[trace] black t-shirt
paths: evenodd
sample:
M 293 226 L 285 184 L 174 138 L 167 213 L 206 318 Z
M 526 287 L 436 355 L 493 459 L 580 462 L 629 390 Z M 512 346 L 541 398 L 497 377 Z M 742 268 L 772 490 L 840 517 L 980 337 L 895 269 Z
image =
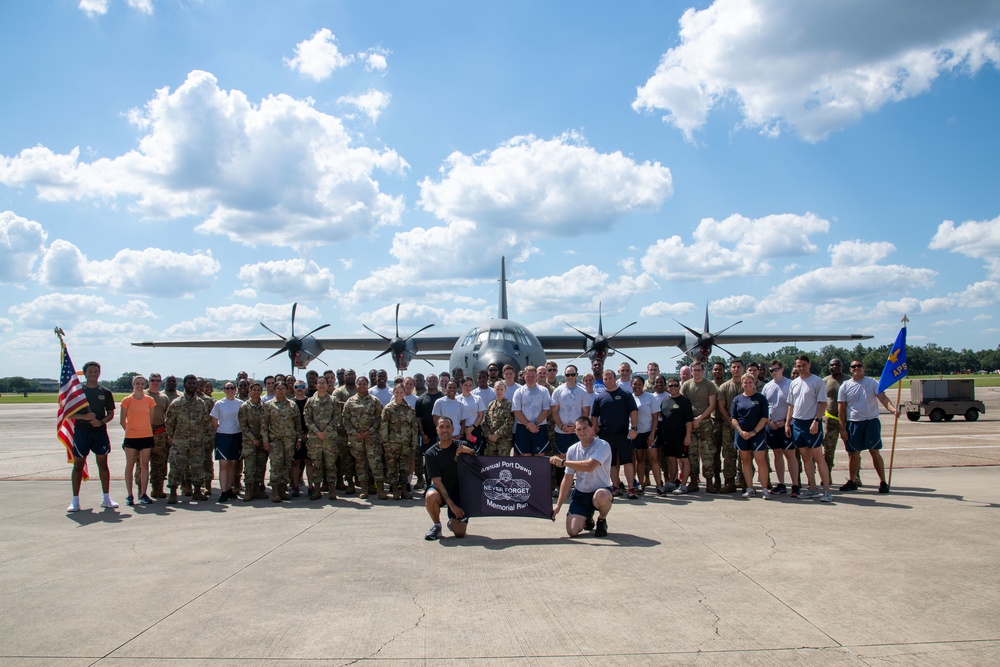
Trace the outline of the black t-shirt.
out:
M 600 429 L 599 433 L 607 435 L 626 434 L 631 426 L 629 416 L 632 411 L 638 411 L 632 395 L 619 388 L 598 395 L 595 399 L 592 410 L 592 415 L 600 418 Z
M 89 405 L 88 411 L 93 413 L 97 420 L 103 420 L 109 414 L 115 410 L 115 404 L 112 392 L 101 386 L 91 388 L 84 385 L 83 390 Z M 106 430 L 106 424 L 95 428 L 87 420 L 75 420 L 75 428 L 85 431 Z
M 673 398 L 668 394 L 663 397 L 660 407 L 661 415 L 661 421 L 659 427 L 662 433 L 673 434 L 686 433 L 686 424 L 694 421 L 693 410 L 690 400 L 682 395 Z
M 296 404 L 298 408 L 300 416 L 300 425 L 301 433 L 307 433 L 308 431 L 304 417 L 304 413 L 305 405 L 308 399 L 307 398 L 299 399 L 293 397 L 292 401 L 293 400 Z
M 442 391 L 435 394 L 425 393 L 417 398 L 415 406 L 415 412 L 423 430 L 430 438 L 429 442 L 423 442 L 423 448 L 427 448 L 431 444 L 437 441 L 436 430 L 432 414 L 433 407 L 437 400 L 442 399 L 445 395 Z
M 457 454 L 459 445 L 470 446 L 463 440 L 453 440 L 450 447 L 443 449 L 436 443 L 425 452 L 425 468 L 428 479 L 440 477 L 447 493 L 456 504 L 459 502 L 459 492 Z

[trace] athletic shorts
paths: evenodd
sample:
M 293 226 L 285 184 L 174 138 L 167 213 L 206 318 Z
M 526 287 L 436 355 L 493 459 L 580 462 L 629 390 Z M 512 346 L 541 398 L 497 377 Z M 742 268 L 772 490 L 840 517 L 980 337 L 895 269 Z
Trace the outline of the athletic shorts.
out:
M 688 459 L 688 447 L 684 445 L 684 440 L 687 432 L 665 433 L 661 432 L 661 437 L 663 441 L 660 446 L 663 455 L 671 458 Z
M 302 461 L 311 460 L 308 455 L 308 448 L 306 443 L 302 443 L 300 447 L 298 447 L 294 450 L 292 460 L 295 461 Z
M 786 437 L 784 427 L 777 429 L 771 429 L 768 425 L 765 429 L 765 440 L 769 449 L 774 450 L 795 450 L 794 442 Z
M 619 466 L 633 463 L 633 450 L 632 441 L 627 438 L 627 433 L 602 436 L 611 446 L 612 456 L 611 466 Z
M 818 424 L 818 432 L 814 435 L 809 432 L 813 422 L 813 419 L 792 419 L 791 423 L 792 441 L 796 448 L 808 448 L 812 449 L 822 447 L 824 438 L 822 423 Z
M 74 457 L 86 458 L 91 452 L 98 456 L 104 456 L 110 453 L 110 441 L 106 428 L 94 429 L 81 429 L 77 428 L 74 432 L 73 453 Z
M 648 432 L 637 434 L 636 438 L 632 441 L 633 449 L 636 450 L 643 450 L 656 447 L 655 443 L 649 446 L 648 441 L 650 433 Z
M 543 424 L 537 433 L 532 433 L 526 428 L 519 425 L 515 432 L 514 445 L 515 451 L 519 454 L 536 455 L 544 453 L 548 449 L 549 445 L 547 429 Z
M 861 451 L 878 450 L 882 449 L 881 430 L 881 424 L 879 418 L 874 419 L 854 422 L 848 421 L 847 425 L 848 437 L 846 445 L 847 451 L 852 453 Z
M 596 492 L 581 492 L 574 488 L 571 493 L 571 500 L 568 514 L 572 515 L 583 516 L 587 518 L 591 518 L 596 508 L 593 503 L 593 497 Z M 608 486 L 607 491 L 611 493 L 612 489 Z
M 154 445 L 154 440 L 152 436 L 148 437 L 132 438 L 125 438 L 123 442 L 123 449 L 133 449 L 137 450 L 152 449 Z
M 767 451 L 767 446 L 765 433 L 761 432 L 747 440 L 743 439 L 738 432 L 734 432 L 734 446 L 736 450 L 741 451 L 753 452 L 760 451 Z
M 446 503 L 442 502 L 442 507 L 447 510 L 448 519 L 457 519 L 456 515 Z M 459 493 L 449 494 L 449 496 L 453 502 L 461 507 L 460 498 Z M 427 491 L 436 490 L 432 481 L 427 487 Z M 467 514 L 460 521 L 468 523 L 469 518 Z
M 579 438 L 574 434 L 561 433 L 557 430 L 554 435 L 554 442 L 557 453 L 564 455 L 567 454 L 569 447 L 579 441 Z
M 216 432 L 215 437 L 215 453 L 214 457 L 216 461 L 231 460 L 238 460 L 241 458 L 243 437 L 242 433 L 229 434 Z

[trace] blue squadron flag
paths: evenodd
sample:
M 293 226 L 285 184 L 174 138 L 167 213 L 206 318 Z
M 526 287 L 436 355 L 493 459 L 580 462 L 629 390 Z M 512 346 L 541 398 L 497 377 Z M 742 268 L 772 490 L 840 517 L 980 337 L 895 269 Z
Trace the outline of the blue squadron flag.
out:
M 552 519 L 552 510 L 550 484 L 551 466 L 547 457 L 503 457 L 463 456 L 458 459 L 460 494 L 460 504 L 465 514 L 472 517 L 489 516 L 512 516 Z
M 903 379 L 907 375 L 906 346 L 906 326 L 904 324 L 891 348 L 881 375 L 878 387 L 878 394 L 883 392 L 897 382 Z

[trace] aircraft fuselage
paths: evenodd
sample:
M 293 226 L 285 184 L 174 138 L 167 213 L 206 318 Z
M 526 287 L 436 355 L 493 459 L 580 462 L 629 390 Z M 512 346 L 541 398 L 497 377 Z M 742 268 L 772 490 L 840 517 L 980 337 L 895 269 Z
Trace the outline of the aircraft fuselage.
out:
M 501 369 L 506 365 L 511 365 L 517 373 L 526 366 L 531 365 L 537 366 L 544 365 L 546 358 L 545 350 L 534 335 L 523 325 L 508 319 L 492 319 L 472 328 L 456 343 L 451 353 L 448 371 L 460 366 L 467 376 L 474 377 L 479 370 L 487 370 L 490 363 L 497 363 Z

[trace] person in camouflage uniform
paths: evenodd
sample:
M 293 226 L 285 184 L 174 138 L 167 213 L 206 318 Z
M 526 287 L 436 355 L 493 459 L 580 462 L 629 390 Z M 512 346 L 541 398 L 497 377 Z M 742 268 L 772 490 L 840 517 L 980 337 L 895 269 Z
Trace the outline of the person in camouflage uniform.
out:
M 164 424 L 166 410 L 170 402 L 166 395 L 160 392 L 161 375 L 157 373 L 150 373 L 149 378 L 149 387 L 145 393 L 154 399 L 156 406 L 151 417 L 151 424 L 154 442 L 150 458 L 150 475 L 151 489 L 150 496 L 154 498 L 165 498 L 164 485 L 167 475 L 167 457 L 168 451 L 166 430 Z
M 350 450 L 355 462 L 359 487 L 359 498 L 365 499 L 368 495 L 368 482 L 366 464 L 371 467 L 380 499 L 387 499 L 382 476 L 381 451 L 377 441 L 379 433 L 382 406 L 379 400 L 368 392 L 369 382 L 365 377 L 357 378 L 357 393 L 347 401 L 344 408 L 343 419 L 344 428 L 347 434 Z
M 738 454 L 734 444 L 734 433 L 731 423 L 731 416 L 729 412 L 733 399 L 742 393 L 742 378 L 745 372 L 744 362 L 740 359 L 735 358 L 730 361 L 730 372 L 732 377 L 721 385 L 718 390 L 718 410 L 721 415 L 721 421 L 719 425 L 721 433 L 721 451 L 723 463 L 724 485 L 718 490 L 722 493 L 733 493 L 746 484 L 736 462 Z M 740 482 L 737 486 L 737 476 Z
M 297 404 L 287 399 L 285 383 L 275 384 L 275 399 L 267 402 L 261 431 L 265 449 L 269 452 L 271 464 L 270 475 L 272 490 L 271 498 L 274 503 L 289 499 L 287 488 L 289 484 L 289 476 L 296 443 L 300 435 L 301 419 Z
M 513 432 L 515 424 L 515 418 L 512 411 L 512 403 L 505 397 L 506 387 L 504 381 L 498 381 L 494 386 L 497 398 L 487 408 L 483 423 L 483 434 L 487 442 L 485 456 L 509 456 L 513 445 Z
M 418 427 L 415 412 L 405 400 L 406 392 L 403 384 L 397 384 L 393 390 L 393 398 L 382 410 L 380 421 L 380 434 L 386 462 L 386 474 L 389 480 L 394 500 L 411 498 L 408 488 L 409 464 L 418 442 Z
M 344 489 L 346 495 L 352 495 L 355 491 L 354 481 L 356 472 L 354 459 L 351 453 L 347 435 L 342 418 L 338 430 L 338 469 L 343 478 L 343 482 L 338 478 L 338 488 Z M 357 393 L 356 372 L 352 369 L 347 369 L 342 376 L 342 381 L 332 395 L 343 409 L 347 401 Z
M 187 375 L 183 381 L 185 393 L 169 405 L 165 417 L 165 427 L 170 445 L 169 462 L 169 482 L 170 494 L 167 502 L 173 504 L 177 502 L 177 488 L 185 474 L 189 475 L 192 486 L 192 496 L 194 500 L 207 500 L 207 496 L 201 492 L 204 470 L 204 442 L 205 434 L 211 427 L 209 409 L 204 401 L 196 395 L 199 380 L 193 375 Z
M 243 437 L 242 457 L 244 462 L 244 468 L 245 490 L 244 501 L 248 502 L 254 499 L 267 499 L 267 494 L 260 491 L 260 487 L 264 481 L 265 467 L 267 459 L 267 452 L 264 448 L 263 427 L 264 415 L 266 406 L 261 399 L 263 388 L 261 384 L 253 383 L 249 391 L 249 399 L 240 406 L 238 418 Z
M 308 454 L 313 463 L 314 472 L 320 480 L 325 476 L 328 481 L 329 500 L 336 500 L 337 460 L 339 452 L 339 430 L 342 419 L 342 406 L 328 392 L 328 384 L 325 377 L 316 377 L 316 393 L 307 400 L 304 409 L 304 417 L 308 433 Z M 311 500 L 321 499 L 322 495 L 318 482 L 310 496 Z
M 214 452 L 215 434 L 216 430 L 214 426 L 210 423 L 206 432 L 204 442 L 205 453 L 204 464 L 204 472 L 205 492 L 210 498 L 212 489 L 211 484 L 215 477 L 215 467 L 213 457 Z M 201 380 L 202 384 L 202 393 L 201 398 L 205 401 L 210 413 L 215 403 L 215 400 L 212 395 L 214 390 L 214 386 L 210 380 Z

